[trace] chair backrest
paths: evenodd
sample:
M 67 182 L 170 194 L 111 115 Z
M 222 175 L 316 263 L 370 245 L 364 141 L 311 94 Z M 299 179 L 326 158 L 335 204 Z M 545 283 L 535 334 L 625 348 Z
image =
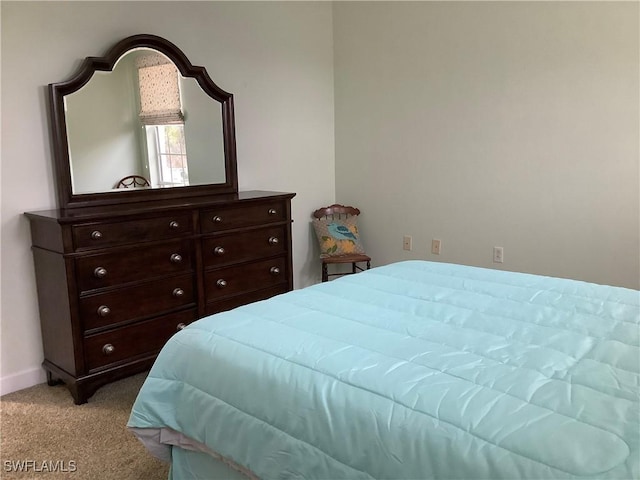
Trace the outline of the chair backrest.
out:
M 334 204 L 329 206 L 321 208 L 313 212 L 313 217 L 320 219 L 322 218 L 333 217 L 343 218 L 351 216 L 357 216 L 361 213 L 359 209 L 351 206 L 346 206 L 339 204 Z
M 116 189 L 123 188 L 131 188 L 151 186 L 149 182 L 145 177 L 137 175 L 131 175 L 123 178 L 118 181 L 115 187 Z

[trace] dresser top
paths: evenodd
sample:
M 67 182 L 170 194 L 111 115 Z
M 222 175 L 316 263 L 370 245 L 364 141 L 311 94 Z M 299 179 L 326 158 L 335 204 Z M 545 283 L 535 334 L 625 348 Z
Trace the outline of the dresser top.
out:
M 229 194 L 220 194 L 195 197 L 187 197 L 183 199 L 159 200 L 131 203 L 126 203 L 102 206 L 65 209 L 54 209 L 38 211 L 25 212 L 26 216 L 30 218 L 50 219 L 62 223 L 66 223 L 110 217 L 132 215 L 144 213 L 160 212 L 190 208 L 204 208 L 243 202 L 254 202 L 267 200 L 290 199 L 294 197 L 295 193 L 253 190 Z

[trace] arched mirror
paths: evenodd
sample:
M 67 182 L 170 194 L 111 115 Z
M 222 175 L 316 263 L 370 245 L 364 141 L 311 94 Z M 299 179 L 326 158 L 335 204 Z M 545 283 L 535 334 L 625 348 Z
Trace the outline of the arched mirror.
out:
M 73 78 L 66 82 L 49 85 L 54 152 L 60 209 L 76 207 L 237 192 L 237 179 L 233 103 L 233 96 L 219 88 L 211 79 L 203 67 L 194 66 L 176 46 L 163 38 L 151 35 L 136 35 L 120 41 L 103 57 L 87 57 Z

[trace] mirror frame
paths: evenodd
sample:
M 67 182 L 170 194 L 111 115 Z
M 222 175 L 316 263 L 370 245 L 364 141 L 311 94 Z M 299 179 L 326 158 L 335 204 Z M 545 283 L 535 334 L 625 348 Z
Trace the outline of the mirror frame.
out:
M 62 209 L 156 200 L 167 200 L 215 194 L 238 193 L 238 188 L 233 95 L 219 88 L 212 80 L 204 67 L 192 65 L 184 53 L 172 43 L 162 37 L 146 34 L 141 34 L 128 37 L 118 42 L 102 57 L 86 57 L 78 71 L 70 80 L 49 85 L 50 114 L 53 152 L 57 188 L 58 206 Z M 150 48 L 163 54 L 173 61 L 183 77 L 195 79 L 206 94 L 222 105 L 222 124 L 226 179 L 224 183 L 151 189 L 135 189 L 94 193 L 74 194 L 71 173 L 71 160 L 69 150 L 64 101 L 65 96 L 79 90 L 88 83 L 96 71 L 112 71 L 117 61 L 128 51 L 139 48 Z

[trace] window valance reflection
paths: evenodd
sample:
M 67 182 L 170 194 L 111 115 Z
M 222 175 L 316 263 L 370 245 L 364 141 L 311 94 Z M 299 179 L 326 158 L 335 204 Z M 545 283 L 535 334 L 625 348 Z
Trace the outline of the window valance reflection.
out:
M 184 120 L 181 98 L 179 76 L 176 66 L 165 57 L 159 54 L 146 54 L 138 57 L 135 62 L 138 72 L 138 81 L 140 100 L 140 120 L 143 125 L 155 125 L 182 124 Z

